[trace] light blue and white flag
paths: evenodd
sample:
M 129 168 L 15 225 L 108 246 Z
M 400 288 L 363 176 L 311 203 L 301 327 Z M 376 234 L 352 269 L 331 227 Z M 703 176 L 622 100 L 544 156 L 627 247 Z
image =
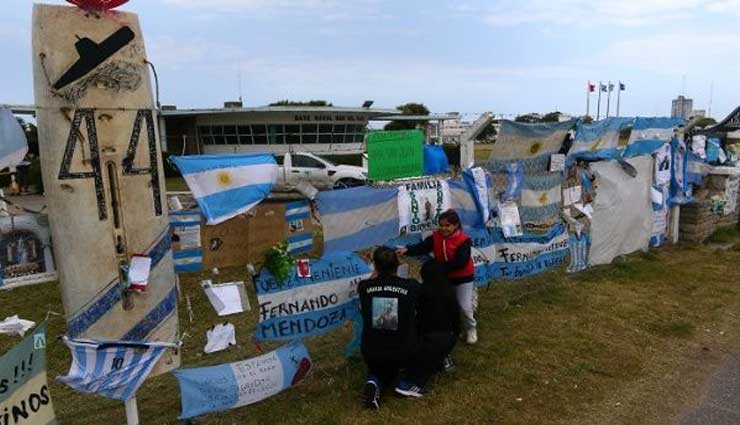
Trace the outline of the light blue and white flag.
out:
M 27 139 L 23 130 L 17 119 L 8 109 L 0 108 L 0 170 L 9 167 L 13 167 L 22 162 L 28 151 Z
M 207 220 L 207 224 L 214 225 L 225 221 L 249 210 L 258 204 L 267 197 L 276 181 L 278 172 L 278 166 L 273 156 L 269 154 L 239 154 L 237 155 L 214 155 L 180 156 L 172 157 L 175 164 L 182 174 L 200 208 Z
M 518 279 L 544 272 L 552 268 L 557 267 L 563 264 L 569 252 L 568 243 L 568 233 L 564 225 L 558 224 L 542 235 L 534 235 L 526 234 L 519 237 L 505 238 L 500 228 L 491 229 L 490 248 L 481 250 L 486 252 L 491 261 L 489 268 L 489 277 L 497 279 Z
M 177 344 L 116 341 L 100 341 L 85 339 L 70 339 L 65 336 L 64 341 L 72 353 L 72 364 L 67 375 L 58 377 L 57 380 L 80 392 L 98 394 L 105 397 L 125 401 L 135 396 L 137 390 L 148 376 L 160 358 L 167 349 L 177 347 Z
M 615 159 L 620 157 L 623 150 L 627 147 L 630 133 L 630 129 L 635 120 L 634 118 L 620 117 L 613 117 L 587 124 L 579 120 L 576 130 L 574 141 L 568 153 L 568 161 L 581 160 L 594 160 Z
M 202 270 L 203 252 L 200 235 L 201 229 L 201 214 L 199 210 L 193 210 L 191 211 L 169 211 L 170 226 L 172 233 L 172 244 L 175 273 L 192 272 Z
M 381 244 L 399 235 L 399 217 L 397 197 L 398 188 L 381 189 L 368 187 L 357 187 L 343 190 L 322 191 L 317 195 L 316 200 L 322 226 L 324 242 L 324 253 L 328 254 L 357 251 Z
M 624 152 L 623 156 L 629 158 L 634 156 L 651 154 L 664 145 L 672 140 L 675 130 L 686 122 L 681 118 L 648 118 L 636 117 L 627 147 Z
M 481 167 L 466 169 L 463 173 L 463 181 L 466 183 L 468 190 L 472 196 L 480 217 L 480 222 L 476 224 L 484 225 L 489 222 L 494 209 L 495 197 L 491 176 Z
M 357 285 L 361 280 L 370 277 L 371 268 L 357 254 L 339 254 L 323 257 L 317 260 L 310 260 L 310 268 L 311 276 L 306 278 L 299 277 L 295 266 L 291 271 L 290 276 L 286 282 L 279 282 L 265 269 L 254 279 L 260 314 L 256 335 L 257 341 L 274 340 L 292 340 L 322 334 L 341 326 L 347 320 L 352 320 L 358 313 Z
M 568 274 L 585 270 L 588 266 L 588 253 L 590 248 L 591 242 L 590 234 L 585 232 L 584 232 L 579 236 L 575 234 L 571 234 L 568 241 L 570 253 L 570 263 L 567 269 Z
M 300 382 L 312 369 L 312 361 L 304 343 L 295 342 L 262 355 L 246 360 L 215 366 L 185 369 L 179 369 L 174 372 L 180 386 L 182 409 L 182 413 L 179 419 L 186 419 L 212 412 L 223 411 L 255 403 L 272 396 Z

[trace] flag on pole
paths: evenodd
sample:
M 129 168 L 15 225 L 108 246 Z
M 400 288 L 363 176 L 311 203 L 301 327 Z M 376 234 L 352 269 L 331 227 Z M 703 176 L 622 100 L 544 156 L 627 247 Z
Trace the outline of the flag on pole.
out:
M 70 350 L 73 358 L 71 367 L 67 375 L 56 379 L 82 393 L 95 393 L 105 397 L 124 401 L 134 397 L 138 389 L 151 372 L 157 362 L 167 349 L 176 347 L 176 344 L 166 343 L 151 343 L 118 341 L 114 342 L 97 341 L 85 339 L 69 339 L 66 335 L 63 339 Z
M 619 90 L 621 91 L 625 91 L 626 89 L 626 85 L 624 83 L 620 82 L 619 83 Z
M 269 195 L 276 181 L 278 173 L 278 166 L 273 156 L 269 154 L 238 154 L 236 155 L 212 155 L 180 156 L 172 157 L 175 164 L 182 174 L 195 199 L 207 220 L 207 224 L 214 225 L 225 221 L 249 210 L 258 204 Z
M 588 91 L 589 93 L 593 93 L 594 92 L 596 88 L 596 84 L 592 83 L 589 80 L 588 83 Z
M 607 85 L 605 84 L 600 83 L 600 91 L 603 92 L 607 92 Z
M 608 90 L 609 92 L 613 91 L 614 87 L 614 84 L 613 83 L 609 83 L 608 86 Z

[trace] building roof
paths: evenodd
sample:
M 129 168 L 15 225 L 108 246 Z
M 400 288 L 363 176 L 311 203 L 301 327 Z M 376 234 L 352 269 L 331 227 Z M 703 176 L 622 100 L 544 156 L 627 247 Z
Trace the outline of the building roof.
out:
M 166 117 L 188 116 L 195 115 L 209 115 L 239 113 L 276 113 L 280 112 L 287 113 L 345 113 L 367 115 L 375 119 L 379 116 L 386 116 L 396 114 L 400 114 L 400 111 L 393 109 L 385 109 L 354 107 L 335 107 L 297 106 L 263 106 L 259 107 L 225 108 L 189 109 L 162 110 L 161 114 Z
M 375 120 L 384 121 L 434 121 L 455 120 L 459 120 L 461 116 L 453 114 L 430 114 L 428 115 L 402 115 L 380 116 L 374 118 Z M 400 113 L 399 111 L 395 111 L 396 113 Z
M 12 113 L 22 115 L 35 115 L 36 111 L 35 105 L 22 105 L 4 104 L 0 104 L 0 108 L 9 109 Z

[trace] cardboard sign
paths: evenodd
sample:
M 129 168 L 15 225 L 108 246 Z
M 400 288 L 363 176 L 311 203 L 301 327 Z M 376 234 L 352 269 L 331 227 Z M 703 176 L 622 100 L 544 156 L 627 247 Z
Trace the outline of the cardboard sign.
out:
M 417 177 L 423 175 L 424 159 L 423 141 L 424 137 L 423 132 L 419 130 L 405 130 L 403 131 L 375 131 L 368 133 L 367 139 L 368 159 L 368 174 L 370 180 L 379 181 L 386 181 L 400 178 Z
M 47 382 L 46 359 L 46 324 L 44 323 L 14 348 L 0 358 L 0 421 L 3 425 L 18 424 L 40 425 L 57 424 Z

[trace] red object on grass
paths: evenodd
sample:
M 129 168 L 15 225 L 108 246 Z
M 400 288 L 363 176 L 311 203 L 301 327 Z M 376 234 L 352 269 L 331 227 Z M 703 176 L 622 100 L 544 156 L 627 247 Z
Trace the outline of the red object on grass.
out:
M 109 10 L 117 7 L 129 1 L 130 0 L 66 0 L 66 1 L 86 10 L 93 10 L 98 11 Z

